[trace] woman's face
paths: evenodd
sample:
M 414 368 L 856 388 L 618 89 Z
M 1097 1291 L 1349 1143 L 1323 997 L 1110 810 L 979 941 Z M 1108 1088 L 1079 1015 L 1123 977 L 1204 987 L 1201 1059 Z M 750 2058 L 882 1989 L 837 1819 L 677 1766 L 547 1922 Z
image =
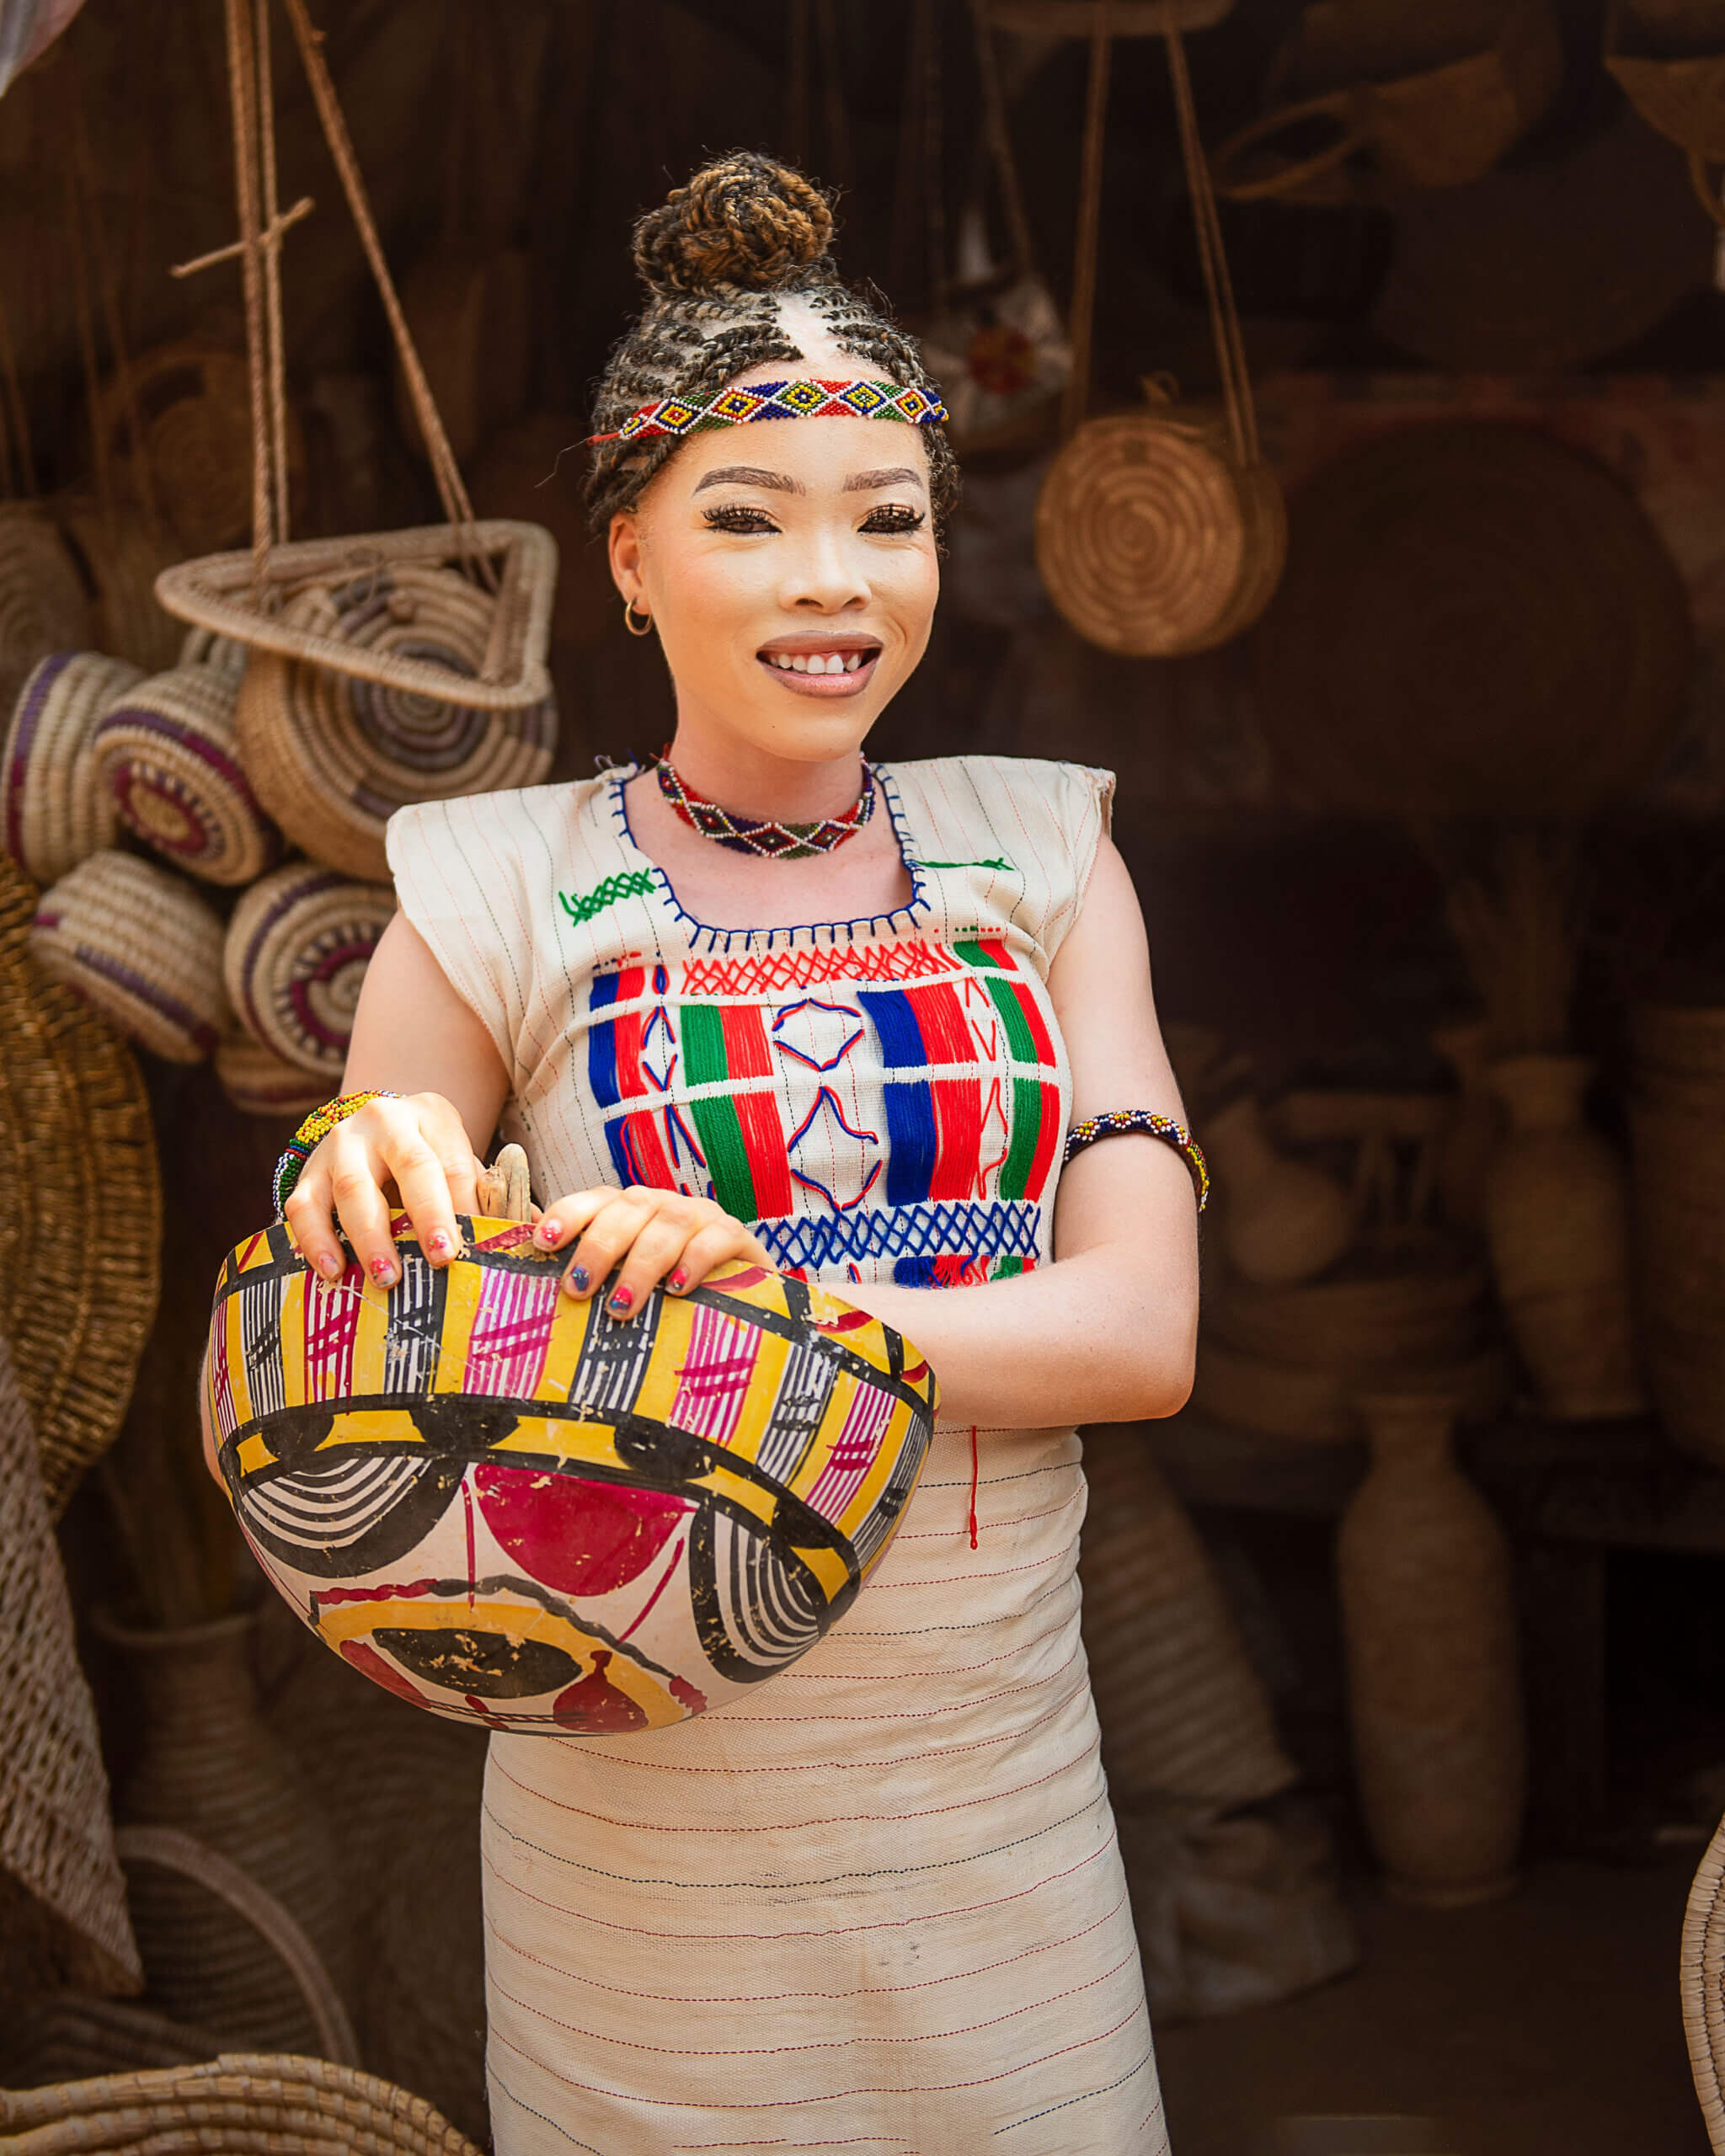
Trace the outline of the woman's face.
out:
M 636 510 L 614 518 L 609 543 L 617 586 L 656 627 L 676 685 L 680 730 L 793 761 L 819 761 L 854 753 L 925 652 L 938 589 L 925 446 L 915 426 L 844 419 L 764 421 L 696 435 L 683 445 L 645 491 Z M 855 360 L 814 368 L 804 360 L 793 371 L 833 378 L 857 374 Z M 782 362 L 742 378 L 782 379 L 793 367 Z

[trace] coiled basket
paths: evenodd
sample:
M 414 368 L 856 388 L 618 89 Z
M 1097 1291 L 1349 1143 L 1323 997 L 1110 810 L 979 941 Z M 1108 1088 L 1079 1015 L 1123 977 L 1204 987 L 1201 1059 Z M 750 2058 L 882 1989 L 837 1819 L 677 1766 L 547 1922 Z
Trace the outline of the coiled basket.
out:
M 681 1297 L 654 1291 L 630 1324 L 560 1291 L 560 1258 L 536 1246 L 527 1223 L 461 1219 L 465 1253 L 443 1270 L 430 1266 L 403 1215 L 393 1222 L 403 1277 L 391 1290 L 368 1282 L 357 1262 L 327 1288 L 311 1273 L 283 1222 L 234 1249 L 217 1279 L 206 1374 L 205 1412 L 238 1522 L 268 1577 L 329 1647 L 386 1689 L 437 1714 L 511 1732 L 611 1736 L 672 1724 L 740 1694 L 795 1662 L 842 1615 L 888 1545 L 914 1486 L 932 1436 L 937 1390 L 927 1363 L 895 1332 L 825 1291 L 755 1266 L 729 1265 Z

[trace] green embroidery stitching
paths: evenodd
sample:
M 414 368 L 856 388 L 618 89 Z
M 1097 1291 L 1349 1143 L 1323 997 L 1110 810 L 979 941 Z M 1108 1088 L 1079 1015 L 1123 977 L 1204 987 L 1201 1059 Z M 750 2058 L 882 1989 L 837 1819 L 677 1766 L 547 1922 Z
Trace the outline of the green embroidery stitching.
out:
M 919 865 L 928 869 L 939 870 L 955 870 L 975 868 L 1015 873 L 1018 873 L 1014 864 L 1004 857 L 991 857 L 970 861 L 922 861 Z
M 579 896 L 559 891 L 557 898 L 573 923 L 585 924 L 619 899 L 648 895 L 654 887 L 652 872 L 635 871 L 608 876 L 591 891 Z

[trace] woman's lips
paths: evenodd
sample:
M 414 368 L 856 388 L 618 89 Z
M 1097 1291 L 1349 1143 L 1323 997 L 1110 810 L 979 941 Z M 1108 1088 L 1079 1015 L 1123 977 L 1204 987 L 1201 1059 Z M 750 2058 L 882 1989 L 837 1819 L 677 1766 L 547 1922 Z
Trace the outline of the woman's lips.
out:
M 854 659 L 857 662 L 852 670 L 836 672 L 799 670 L 779 664 L 779 656 L 768 652 L 757 653 L 757 662 L 776 680 L 796 694 L 820 698 L 841 698 L 857 695 L 870 683 L 881 653 L 879 646 L 865 653 L 842 650 L 835 654 L 847 663 Z M 814 658 L 826 654 L 797 654 L 812 666 Z

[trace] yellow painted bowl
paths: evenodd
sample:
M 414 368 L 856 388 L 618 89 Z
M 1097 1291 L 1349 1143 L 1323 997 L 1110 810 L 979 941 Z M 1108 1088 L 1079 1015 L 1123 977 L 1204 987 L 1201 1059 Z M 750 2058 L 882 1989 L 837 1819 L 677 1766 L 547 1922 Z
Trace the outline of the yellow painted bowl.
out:
M 681 1297 L 654 1292 L 628 1325 L 559 1291 L 560 1257 L 536 1248 L 527 1224 L 462 1219 L 465 1255 L 435 1269 L 402 1215 L 393 1224 L 403 1278 L 384 1290 L 352 1262 L 339 1283 L 321 1284 L 280 1222 L 231 1251 L 216 1283 L 204 1384 L 222 1472 L 242 1529 L 270 1579 L 328 1646 L 382 1686 L 436 1713 L 510 1731 L 595 1736 L 661 1727 L 723 1703 L 796 1661 L 843 1614 L 891 1540 L 931 1442 L 937 1389 L 928 1364 L 900 1335 L 825 1290 L 754 1266 L 729 1265 Z

